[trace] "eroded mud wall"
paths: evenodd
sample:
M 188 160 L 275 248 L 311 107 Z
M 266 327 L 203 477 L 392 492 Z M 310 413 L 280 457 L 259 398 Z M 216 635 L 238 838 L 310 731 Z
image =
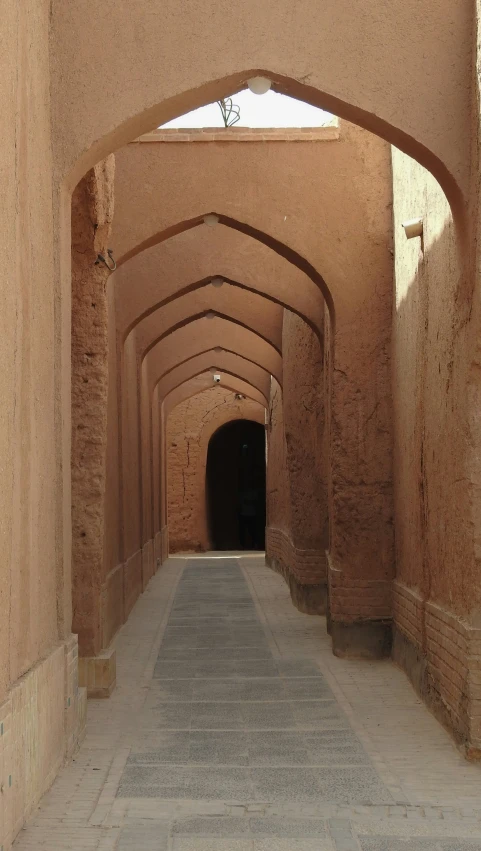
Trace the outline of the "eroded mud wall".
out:
M 102 647 L 101 591 L 104 575 L 104 526 L 107 444 L 107 402 L 109 378 L 107 281 L 110 273 L 105 263 L 94 264 L 98 254 L 107 255 L 113 211 L 114 159 L 112 155 L 88 173 L 77 186 L 72 198 L 72 565 L 73 631 L 79 635 L 79 649 L 82 655 L 95 656 Z
M 326 389 L 324 377 L 323 348 L 319 338 L 301 318 L 285 309 L 283 324 L 283 389 L 272 381 L 268 433 L 268 524 L 266 549 L 268 562 L 282 573 L 289 584 L 293 601 L 302 611 L 322 613 L 326 612 L 326 589 L 327 577 L 326 550 L 328 546 L 327 439 L 325 408 Z

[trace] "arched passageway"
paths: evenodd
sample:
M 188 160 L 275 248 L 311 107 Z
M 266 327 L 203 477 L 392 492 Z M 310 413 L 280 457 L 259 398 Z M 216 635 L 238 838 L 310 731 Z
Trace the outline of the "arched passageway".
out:
M 209 442 L 206 471 L 206 497 L 208 501 L 208 518 L 211 547 L 215 550 L 237 550 L 242 549 L 263 550 L 265 545 L 266 483 L 265 430 L 259 423 L 243 420 L 237 420 L 220 427 Z

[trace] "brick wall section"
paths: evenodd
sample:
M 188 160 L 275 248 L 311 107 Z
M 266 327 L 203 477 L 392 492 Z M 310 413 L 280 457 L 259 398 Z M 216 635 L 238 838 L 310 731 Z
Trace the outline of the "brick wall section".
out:
M 381 580 L 365 579 L 345 574 L 329 564 L 328 574 L 329 588 L 330 611 L 332 619 L 347 623 L 365 620 L 385 620 L 391 618 L 392 604 L 392 584 L 390 580 L 385 581 Z
M 330 126 L 315 128 L 245 128 L 241 127 L 197 128 L 161 128 L 140 137 L 133 143 L 185 143 L 230 142 L 260 142 L 267 141 L 304 142 L 308 141 L 327 142 L 339 140 L 339 125 L 328 125 Z
M 423 600 L 419 594 L 399 581 L 393 582 L 393 618 L 395 623 L 404 633 L 411 642 L 418 647 L 421 648 L 423 644 L 423 629 L 424 609 Z
M 279 529 L 268 527 L 266 531 L 266 551 L 271 559 L 278 563 L 274 566 L 285 578 L 291 573 L 300 585 L 316 585 L 327 580 L 327 563 L 325 553 L 319 550 L 299 549 L 293 544 L 287 533 Z
M 396 580 L 393 590 L 393 608 L 396 627 L 414 647 L 426 664 L 430 702 L 436 702 L 443 710 L 442 715 L 465 745 L 471 754 L 481 755 L 481 628 L 474 627 L 437 604 L 423 601 L 417 592 Z

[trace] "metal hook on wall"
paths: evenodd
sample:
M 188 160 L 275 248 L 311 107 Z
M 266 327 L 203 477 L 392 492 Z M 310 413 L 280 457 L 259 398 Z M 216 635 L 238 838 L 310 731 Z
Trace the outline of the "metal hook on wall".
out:
M 98 254 L 97 258 L 94 265 L 98 265 L 102 262 L 111 271 L 115 271 L 117 267 L 116 263 L 113 257 L 113 250 L 109 248 L 107 252 L 110 261 L 111 261 L 112 265 L 108 265 L 110 264 L 102 254 Z

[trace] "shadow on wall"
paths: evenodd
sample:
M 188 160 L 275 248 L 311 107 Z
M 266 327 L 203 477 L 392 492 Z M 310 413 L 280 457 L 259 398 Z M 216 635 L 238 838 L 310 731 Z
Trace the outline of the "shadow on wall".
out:
M 221 427 L 211 438 L 207 452 L 206 481 L 207 514 L 210 544 L 213 550 L 265 550 L 266 488 L 265 429 L 258 423 L 246 420 L 237 420 Z

